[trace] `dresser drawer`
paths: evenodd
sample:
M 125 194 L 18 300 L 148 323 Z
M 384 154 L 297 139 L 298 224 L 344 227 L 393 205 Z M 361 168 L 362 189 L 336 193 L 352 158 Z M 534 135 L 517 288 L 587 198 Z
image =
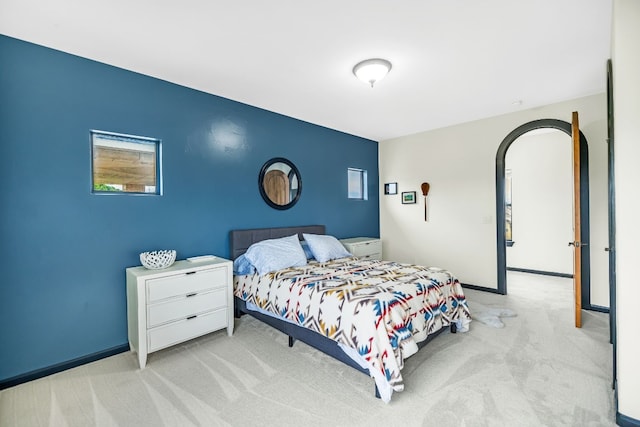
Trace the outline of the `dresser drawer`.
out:
M 382 258 L 381 254 L 379 253 L 372 253 L 374 254 L 362 255 L 358 255 L 358 257 L 362 259 L 366 259 L 381 260 Z
M 216 268 L 218 269 L 193 271 L 165 277 L 161 278 L 147 280 L 146 287 L 148 302 L 153 302 L 167 298 L 201 292 L 208 289 L 217 288 L 226 286 L 227 278 L 227 272 L 226 268 Z
M 147 335 L 148 341 L 148 351 L 151 352 L 185 341 L 225 327 L 227 324 L 227 309 L 223 308 L 215 311 L 199 315 L 196 317 L 175 322 L 154 328 L 149 330 Z
M 217 309 L 227 305 L 226 294 L 227 288 L 220 288 L 215 290 L 202 293 L 188 294 L 192 296 L 185 296 L 156 303 L 147 307 L 147 324 L 149 328 L 178 319 L 184 319 L 189 316 L 200 313 Z
M 371 241 L 356 243 L 351 243 L 346 245 L 348 249 L 354 256 L 363 257 L 370 256 L 375 254 L 380 255 L 382 251 L 382 246 L 380 240 L 371 240 Z

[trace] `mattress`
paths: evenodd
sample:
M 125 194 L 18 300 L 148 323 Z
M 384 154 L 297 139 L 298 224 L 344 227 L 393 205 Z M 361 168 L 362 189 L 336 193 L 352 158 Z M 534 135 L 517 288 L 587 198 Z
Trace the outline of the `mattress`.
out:
M 451 273 L 445 270 L 395 262 L 363 259 L 349 257 L 323 263 L 311 262 L 306 266 L 288 268 L 260 276 L 256 274 L 234 277 L 234 294 L 261 311 L 314 331 L 337 342 L 352 358 L 367 366 L 370 375 L 374 378 L 382 399 L 388 402 L 393 391 L 402 391 L 404 387 L 401 371 L 407 358 L 417 352 L 419 342 L 443 328 L 455 323 L 461 331 L 467 330 L 470 316 L 466 300 L 460 283 Z

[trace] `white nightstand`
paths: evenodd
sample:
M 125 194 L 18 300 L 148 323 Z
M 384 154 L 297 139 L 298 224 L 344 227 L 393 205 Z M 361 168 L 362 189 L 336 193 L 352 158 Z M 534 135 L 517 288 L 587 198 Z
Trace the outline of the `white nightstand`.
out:
M 380 238 L 360 237 L 355 237 L 340 240 L 347 250 L 355 256 L 363 258 L 382 259 L 382 244 Z
M 200 262 L 178 261 L 166 269 L 152 270 L 141 267 L 126 268 L 127 310 L 129 343 L 132 351 L 137 353 L 140 369 L 145 367 L 148 354 L 173 345 L 226 327 L 229 337 L 233 332 L 234 321 L 233 314 L 233 264 L 229 259 L 217 258 Z

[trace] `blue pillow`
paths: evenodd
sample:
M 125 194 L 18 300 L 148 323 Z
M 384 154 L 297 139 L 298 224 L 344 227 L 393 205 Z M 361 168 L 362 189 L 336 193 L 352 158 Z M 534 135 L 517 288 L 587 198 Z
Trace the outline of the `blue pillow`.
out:
M 251 245 L 245 254 L 246 259 L 255 267 L 260 275 L 290 267 L 303 266 L 307 264 L 307 259 L 298 239 L 298 234 L 277 239 L 271 239 L 262 241 Z
M 306 256 L 307 260 L 311 260 L 314 259 L 313 253 L 312 253 L 310 248 L 307 242 L 306 241 L 302 241 L 301 244 L 302 247 Z
M 334 259 L 353 256 L 335 237 L 328 235 L 303 234 L 304 239 L 308 244 L 311 251 L 315 259 L 319 262 L 325 262 Z
M 233 267 L 233 273 L 236 275 L 251 275 L 256 273 L 256 269 L 250 261 L 246 257 L 244 253 L 234 260 Z

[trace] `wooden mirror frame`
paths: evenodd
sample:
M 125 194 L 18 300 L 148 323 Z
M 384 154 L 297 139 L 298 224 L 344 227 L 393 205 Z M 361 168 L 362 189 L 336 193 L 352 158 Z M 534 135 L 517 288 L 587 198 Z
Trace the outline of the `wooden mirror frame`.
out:
M 302 182 L 300 173 L 296 166 L 292 162 L 285 158 L 277 157 L 269 160 L 262 166 L 258 178 L 258 184 L 260 193 L 265 202 L 274 209 L 283 210 L 289 209 L 296 204 L 300 197 L 302 189 Z M 281 163 L 291 168 L 287 174 L 289 184 L 295 175 L 298 184 L 296 193 L 291 195 L 288 202 L 280 203 L 276 200 L 272 199 L 265 188 L 264 183 L 268 173 L 277 170 L 282 170 L 278 168 L 269 170 L 272 166 L 279 163 Z M 285 191 L 289 192 L 288 187 Z

